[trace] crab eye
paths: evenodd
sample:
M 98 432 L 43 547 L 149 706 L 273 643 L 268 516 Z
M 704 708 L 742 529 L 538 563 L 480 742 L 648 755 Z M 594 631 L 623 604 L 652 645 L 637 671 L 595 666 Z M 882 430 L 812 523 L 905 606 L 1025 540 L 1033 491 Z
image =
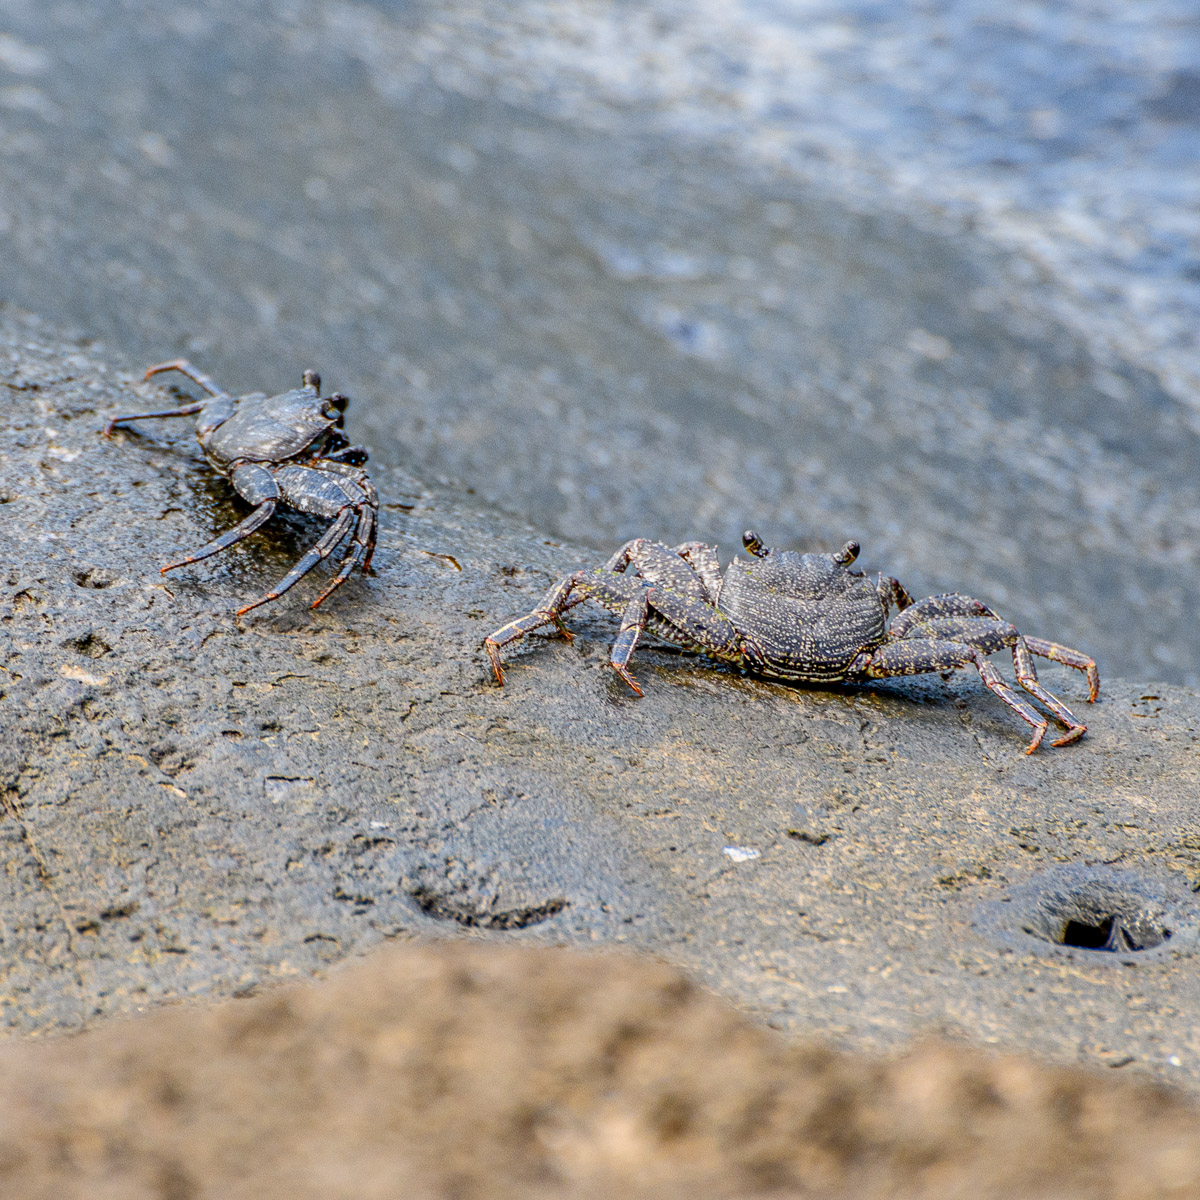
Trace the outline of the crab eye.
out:
M 765 556 L 769 551 L 755 532 L 747 530 L 743 535 L 743 543 L 747 552 L 757 557 Z
M 340 392 L 334 392 L 328 399 L 328 403 L 332 404 L 339 412 L 344 412 L 349 402 L 349 398 Z
M 854 562 L 859 555 L 861 547 L 857 541 L 851 540 L 846 543 L 841 551 L 832 555 L 833 560 L 841 565 L 848 565 Z

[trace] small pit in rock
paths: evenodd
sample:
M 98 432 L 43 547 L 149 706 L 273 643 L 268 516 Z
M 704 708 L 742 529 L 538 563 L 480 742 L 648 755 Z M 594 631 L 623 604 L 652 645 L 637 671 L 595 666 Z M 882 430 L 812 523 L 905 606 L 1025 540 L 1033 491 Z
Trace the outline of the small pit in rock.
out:
M 1194 896 L 1170 882 L 1104 867 L 1065 866 L 1041 873 L 1000 899 L 982 905 L 975 925 L 1010 945 L 1023 949 L 1079 956 L 1098 961 L 1123 961 L 1157 957 L 1196 945 L 1200 928 L 1200 906 Z
M 102 567 L 91 567 L 84 570 L 76 571 L 73 576 L 77 586 L 95 589 L 104 589 L 110 587 L 118 581 L 119 577 L 116 572 Z
M 563 897 L 552 898 L 544 903 L 505 910 L 485 908 L 469 902 L 465 897 L 440 895 L 427 888 L 418 888 L 409 893 L 425 915 L 440 919 L 447 919 L 467 927 L 497 930 L 514 930 L 527 928 L 541 923 L 557 915 L 569 906 L 569 900 Z
M 65 645 L 79 654 L 92 658 L 99 658 L 111 652 L 112 648 L 103 638 L 90 631 L 83 635 L 68 641 Z

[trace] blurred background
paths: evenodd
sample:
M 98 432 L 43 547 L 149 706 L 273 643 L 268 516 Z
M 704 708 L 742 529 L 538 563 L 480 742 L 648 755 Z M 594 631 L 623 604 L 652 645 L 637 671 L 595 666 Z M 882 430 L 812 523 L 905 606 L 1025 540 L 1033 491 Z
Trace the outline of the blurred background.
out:
M 355 399 L 349 419 L 386 490 L 389 466 L 464 489 L 600 556 L 630 535 L 717 540 L 728 558 L 748 525 L 776 545 L 823 549 L 859 538 L 865 567 L 898 574 L 915 594 L 961 589 L 995 605 L 1025 629 L 1090 651 L 1108 674 L 1200 682 L 1200 510 L 1196 482 L 1200 429 L 1200 13 L 1185 0 L 1056 0 L 1049 2 L 814 0 L 460 0 L 282 0 L 254 5 L 215 0 L 0 0 L 0 297 L 104 342 L 107 355 L 134 367 L 185 354 L 233 391 L 284 391 L 308 365 Z

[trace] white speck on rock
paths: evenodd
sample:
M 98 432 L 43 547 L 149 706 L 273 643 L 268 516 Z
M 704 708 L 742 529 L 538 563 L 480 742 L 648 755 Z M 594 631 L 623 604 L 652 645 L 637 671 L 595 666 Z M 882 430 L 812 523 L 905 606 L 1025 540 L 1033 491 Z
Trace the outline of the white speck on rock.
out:
M 723 848 L 723 853 L 735 862 L 743 862 L 761 857 L 761 852 L 757 849 L 743 846 L 731 845 Z

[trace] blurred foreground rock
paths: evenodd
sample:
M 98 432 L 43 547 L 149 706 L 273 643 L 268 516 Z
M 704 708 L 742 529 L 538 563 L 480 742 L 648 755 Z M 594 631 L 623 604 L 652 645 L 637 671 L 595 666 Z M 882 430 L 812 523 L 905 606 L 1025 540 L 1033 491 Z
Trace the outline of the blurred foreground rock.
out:
M 200 460 L 189 421 L 149 424 L 105 442 L 98 436 L 107 416 L 161 405 L 165 392 L 33 319 L 0 310 L 0 399 L 7 429 L 0 451 L 0 784 L 5 895 L 0 915 L 0 1010 L 14 1033 L 68 1029 L 179 997 L 246 995 L 266 981 L 310 975 L 386 939 L 428 935 L 619 944 L 667 959 L 773 1026 L 855 1047 L 894 1047 L 931 1033 L 1200 1086 L 1197 884 L 1200 880 L 1200 700 L 1186 689 L 1105 680 L 1100 704 L 1086 706 L 1077 674 L 1047 670 L 1044 677 L 1090 724 L 1081 744 L 1025 757 L 1026 729 L 973 678 L 915 681 L 871 689 L 797 690 L 740 677 L 693 656 L 647 646 L 634 662 L 646 698 L 632 698 L 604 665 L 615 625 L 604 613 L 572 613 L 576 644 L 537 637 L 510 653 L 509 686 L 496 687 L 478 643 L 506 617 L 527 610 L 554 577 L 592 556 L 376 465 L 384 506 L 376 578 L 352 580 L 314 614 L 315 578 L 241 623 L 231 612 L 277 580 L 320 530 L 299 517 L 280 520 L 222 558 L 162 578 L 157 567 L 234 523 L 242 509 Z M 1086 947 L 1125 930 L 1140 948 L 1119 954 Z M 291 376 L 257 381 L 276 391 L 319 362 L 296 362 Z
M 294 987 L 218 1006 L 176 1008 L 49 1043 L 0 1046 L 0 1185 L 7 1200 L 242 1200 L 427 1200 L 573 1197 L 763 1200 L 793 1196 L 962 1200 L 1194 1197 L 1200 1195 L 1200 1113 L 1165 1091 L 1112 1078 L 927 1044 L 896 1061 L 787 1044 L 663 965 L 619 957 L 444 943 L 389 949 L 314 986 Z

